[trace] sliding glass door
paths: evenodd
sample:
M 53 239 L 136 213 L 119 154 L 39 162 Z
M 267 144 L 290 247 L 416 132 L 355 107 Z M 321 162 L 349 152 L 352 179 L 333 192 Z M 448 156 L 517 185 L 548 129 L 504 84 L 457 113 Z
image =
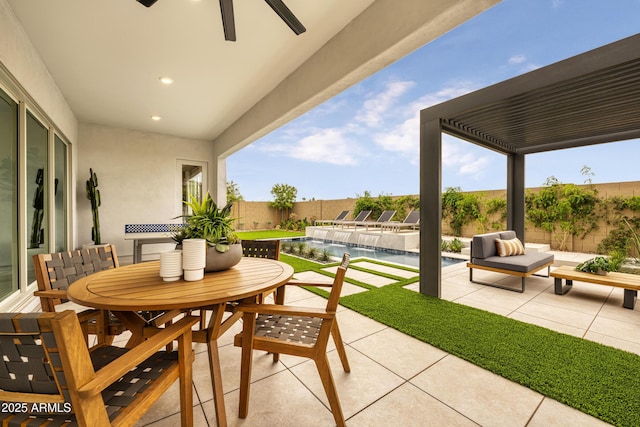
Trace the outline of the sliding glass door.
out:
M 18 172 L 17 168 L 18 128 L 18 103 L 13 100 L 4 92 L 0 89 L 0 301 L 18 289 L 18 190 L 17 180 Z
M 59 136 L 55 134 L 54 143 L 54 175 L 55 179 L 54 183 L 55 237 L 54 252 L 60 252 L 67 249 L 67 225 L 68 221 L 67 212 L 68 197 L 67 192 L 68 181 L 67 176 L 67 146 Z
M 67 143 L 56 133 L 51 123 L 44 119 L 45 115 L 32 112 L 28 104 L 21 105 L 20 97 L 0 89 L 0 304 L 6 301 L 10 304 L 21 299 L 19 294 L 27 291 L 27 286 L 35 281 L 32 257 L 38 253 L 57 252 L 67 250 L 69 227 L 69 149 Z
M 27 144 L 27 180 L 26 184 L 27 192 L 27 219 L 30 226 L 28 230 L 28 259 L 30 260 L 34 254 L 48 252 L 48 230 L 47 181 L 48 173 L 47 169 L 48 159 L 47 153 L 48 149 L 48 129 L 28 111 L 27 116 L 27 132 L 26 136 Z M 35 280 L 33 268 L 33 263 L 28 262 L 28 283 Z

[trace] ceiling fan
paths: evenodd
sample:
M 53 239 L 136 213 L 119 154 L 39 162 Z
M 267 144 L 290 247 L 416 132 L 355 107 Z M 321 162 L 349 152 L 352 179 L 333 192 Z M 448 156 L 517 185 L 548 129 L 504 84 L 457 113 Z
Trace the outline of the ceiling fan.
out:
M 302 24 L 285 4 L 282 0 L 264 0 L 280 17 L 291 29 L 296 35 L 299 35 L 307 30 Z M 225 40 L 230 41 L 236 41 L 236 36 L 233 6 L 233 0 L 219 0 L 222 18 Z M 151 7 L 158 0 L 137 0 L 138 2 L 147 7 Z

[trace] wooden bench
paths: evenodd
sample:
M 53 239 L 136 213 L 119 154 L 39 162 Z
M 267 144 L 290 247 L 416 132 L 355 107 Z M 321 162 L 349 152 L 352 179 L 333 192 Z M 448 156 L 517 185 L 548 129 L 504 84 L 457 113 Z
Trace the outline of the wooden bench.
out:
M 600 275 L 576 271 L 574 267 L 566 266 L 561 266 L 550 273 L 554 280 L 555 294 L 562 295 L 568 292 L 572 287 L 574 280 L 589 283 L 624 288 L 624 293 L 623 308 L 634 309 L 637 296 L 637 291 L 640 290 L 640 275 L 616 272 L 610 272 L 605 275 Z M 566 283 L 563 287 L 562 280 L 564 279 Z

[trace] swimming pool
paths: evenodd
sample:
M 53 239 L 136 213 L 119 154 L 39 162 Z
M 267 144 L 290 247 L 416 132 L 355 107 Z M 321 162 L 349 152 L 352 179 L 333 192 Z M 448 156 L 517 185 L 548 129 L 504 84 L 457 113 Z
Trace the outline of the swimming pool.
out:
M 341 257 L 344 252 L 349 253 L 352 258 L 365 257 L 382 261 L 406 265 L 417 268 L 419 268 L 419 254 L 417 253 L 379 248 L 366 247 L 315 239 L 307 237 L 292 239 L 284 239 L 281 241 L 296 242 L 304 242 L 310 247 L 318 248 L 320 250 L 327 249 L 334 257 Z M 463 260 L 445 257 L 442 257 L 442 267 L 455 264 L 463 261 Z

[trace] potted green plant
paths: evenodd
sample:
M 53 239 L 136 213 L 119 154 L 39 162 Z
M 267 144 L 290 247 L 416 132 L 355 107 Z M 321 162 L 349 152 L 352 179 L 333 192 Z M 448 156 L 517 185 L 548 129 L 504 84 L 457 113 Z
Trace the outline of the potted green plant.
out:
M 208 192 L 200 203 L 194 196 L 189 195 L 190 200 L 184 202 L 191 210 L 191 214 L 178 217 L 185 220 L 184 226 L 174 233 L 173 238 L 180 245 L 184 239 L 205 239 L 208 247 L 205 271 L 220 271 L 231 267 L 239 262 L 242 256 L 242 247 L 232 225 L 233 220 L 230 216 L 233 203 L 229 203 L 220 209 L 212 199 Z
M 575 269 L 577 271 L 585 272 L 595 274 L 604 275 L 608 272 L 613 270 L 613 266 L 609 259 L 605 257 L 599 256 L 583 262 L 577 265 Z

